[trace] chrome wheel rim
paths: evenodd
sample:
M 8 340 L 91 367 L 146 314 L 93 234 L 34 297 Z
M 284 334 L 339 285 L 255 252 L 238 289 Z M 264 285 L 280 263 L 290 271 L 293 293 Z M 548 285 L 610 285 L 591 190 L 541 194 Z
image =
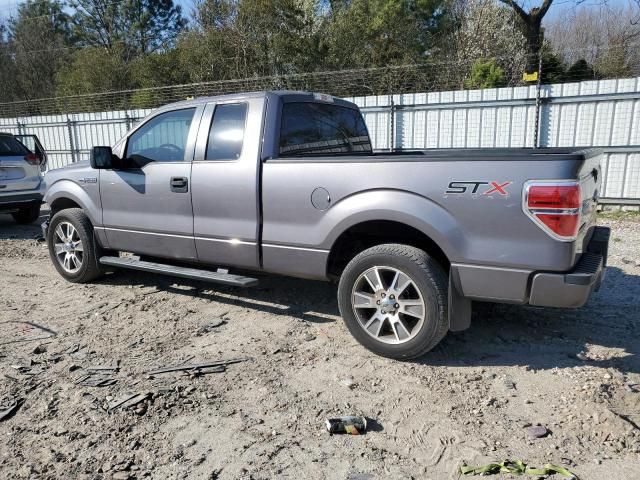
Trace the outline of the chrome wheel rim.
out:
M 58 262 L 65 272 L 73 274 L 78 272 L 82 266 L 84 255 L 83 245 L 77 230 L 70 222 L 60 222 L 57 226 L 54 232 L 54 250 L 56 258 Z
M 390 344 L 401 344 L 409 341 L 415 337 L 423 327 L 426 313 L 426 307 L 423 297 L 414 281 L 407 274 L 393 267 L 375 266 L 362 273 L 355 282 L 352 291 L 351 300 L 353 311 L 361 327 L 369 335 L 379 341 Z

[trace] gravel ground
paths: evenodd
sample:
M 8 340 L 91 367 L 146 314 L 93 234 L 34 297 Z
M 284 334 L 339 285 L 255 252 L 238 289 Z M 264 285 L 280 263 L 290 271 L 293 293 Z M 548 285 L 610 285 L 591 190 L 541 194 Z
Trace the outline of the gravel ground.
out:
M 16 227 L 7 216 L 0 216 L 0 411 L 15 398 L 25 400 L 13 416 L 0 422 L 0 478 L 175 479 L 301 478 L 372 479 L 387 478 L 458 479 L 458 466 L 517 458 L 537 467 L 550 462 L 568 467 L 583 479 L 639 479 L 640 472 L 640 217 L 605 218 L 599 221 L 614 228 L 606 283 L 582 310 L 563 310 L 484 305 L 476 309 L 471 330 L 449 336 L 433 352 L 419 361 L 402 363 L 373 356 L 352 339 L 337 314 L 334 287 L 330 284 L 266 276 L 256 289 L 237 290 L 131 272 L 118 272 L 90 285 L 67 284 L 53 269 L 36 226 Z M 371 429 L 365 436 L 328 435 L 323 426 L 326 417 L 353 413 L 368 416 Z M 178 372 L 151 376 L 147 373 L 155 367 L 246 357 L 221 373 L 190 375 Z M 128 407 L 107 408 L 135 393 L 145 400 Z M 540 424 L 549 431 L 544 438 L 528 438 L 527 427 Z M 110 368 L 88 378 L 103 382 L 103 386 L 81 385 L 93 367 Z

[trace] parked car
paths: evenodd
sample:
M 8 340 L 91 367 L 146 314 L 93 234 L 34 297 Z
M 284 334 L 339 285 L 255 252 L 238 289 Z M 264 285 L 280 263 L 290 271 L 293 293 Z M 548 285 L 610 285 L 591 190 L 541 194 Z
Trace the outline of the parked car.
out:
M 359 108 L 350 102 L 315 93 L 266 92 L 195 99 L 168 105 L 151 113 L 113 147 L 94 147 L 90 162 L 48 172 L 46 200 L 51 207 L 51 219 L 43 225 L 52 261 L 61 275 L 71 282 L 89 282 L 109 268 L 129 268 L 245 287 L 257 284 L 257 279 L 227 270 L 270 272 L 297 277 L 338 281 L 338 308 L 351 333 L 363 345 L 379 355 L 403 359 L 418 357 L 433 348 L 448 332 L 469 327 L 472 300 L 559 307 L 581 307 L 604 278 L 609 231 L 594 224 L 601 181 L 600 153 L 567 149 L 458 149 L 375 153 Z
M 40 217 L 40 209 L 45 190 L 45 185 L 42 174 L 46 167 L 47 158 L 44 149 L 35 135 L 16 135 L 0 132 L 0 213 L 10 213 L 17 223 L 25 224 L 35 222 Z M 24 144 L 30 145 L 30 149 Z

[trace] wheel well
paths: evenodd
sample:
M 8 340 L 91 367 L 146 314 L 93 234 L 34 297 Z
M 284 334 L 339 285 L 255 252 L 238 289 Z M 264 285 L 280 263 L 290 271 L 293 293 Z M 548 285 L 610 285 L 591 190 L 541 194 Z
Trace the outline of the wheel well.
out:
M 56 213 L 62 210 L 73 208 L 83 208 L 73 200 L 66 198 L 60 198 L 53 201 L 50 206 L 51 212 L 50 211 L 51 218 Z
M 329 257 L 327 271 L 329 277 L 334 278 L 338 277 L 351 259 L 360 252 L 376 245 L 388 243 L 396 243 L 414 246 L 423 250 L 433 257 L 448 272 L 450 263 L 444 251 L 430 238 L 418 229 L 399 222 L 379 220 L 380 221 L 369 221 L 354 225 L 340 235 L 332 247 Z

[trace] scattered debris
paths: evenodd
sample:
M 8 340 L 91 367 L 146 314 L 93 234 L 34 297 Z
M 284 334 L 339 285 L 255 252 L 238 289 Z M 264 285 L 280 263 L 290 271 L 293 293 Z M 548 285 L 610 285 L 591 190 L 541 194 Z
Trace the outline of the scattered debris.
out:
M 506 461 L 487 464 L 487 465 L 472 467 L 464 465 L 460 467 L 460 473 L 464 475 L 487 475 L 503 473 L 507 473 L 519 475 L 525 474 L 532 475 L 547 475 L 558 474 L 571 479 L 579 480 L 577 476 L 564 467 L 548 464 L 541 468 L 530 467 L 521 460 L 510 461 L 512 460 L 504 460 Z
M 108 410 L 110 411 L 116 409 L 116 408 L 125 409 L 132 407 L 147 399 L 151 394 L 148 392 L 141 393 L 128 394 L 121 397 L 108 405 Z
M 316 336 L 310 333 L 308 333 L 304 336 L 304 340 L 308 342 L 316 339 Z
M 228 365 L 241 362 L 247 360 L 247 358 L 238 358 L 234 359 L 221 360 L 198 364 L 193 364 L 189 365 L 185 364 L 181 365 L 165 367 L 154 370 L 148 372 L 148 375 L 156 375 L 166 373 L 181 371 L 196 373 L 216 373 L 225 371 L 225 366 Z
M 330 434 L 343 433 L 347 433 L 353 435 L 358 435 L 366 432 L 367 424 L 366 418 L 359 416 L 343 416 L 343 417 L 327 419 L 326 422 L 326 428 Z
M 37 346 L 36 346 L 32 352 L 32 353 L 37 355 L 42 354 L 47 352 L 47 349 L 45 345 L 41 344 Z
M 88 371 L 95 372 L 108 372 L 117 373 L 119 370 L 119 360 L 115 360 L 110 363 L 112 364 L 105 365 L 101 365 L 90 367 L 87 368 Z
M 91 387 L 104 387 L 114 385 L 118 380 L 108 375 L 91 373 L 82 377 L 76 381 L 76 385 Z
M 6 406 L 0 406 L 0 422 L 11 418 L 24 402 L 24 399 L 14 399 L 10 405 Z
M 546 427 L 539 425 L 534 425 L 536 426 L 531 426 L 527 428 L 527 434 L 529 438 L 533 439 L 546 437 L 550 432 L 549 431 Z
M 71 355 L 69 354 L 72 354 L 77 353 L 80 349 L 80 345 L 78 344 L 73 344 L 64 351 L 63 353 Z
M 195 333 L 196 336 L 204 335 L 209 333 L 215 329 L 228 323 L 225 319 L 218 319 L 217 321 L 213 321 L 200 326 Z
M 356 387 L 356 383 L 353 377 L 348 377 L 340 381 L 340 383 L 350 389 L 354 389 Z
M 56 336 L 58 333 L 48 328 L 29 321 L 15 321 L 6 321 L 0 322 L 0 324 L 18 324 L 17 332 L 17 336 L 0 342 L 0 345 L 5 345 L 9 344 L 34 341 L 47 339 Z

